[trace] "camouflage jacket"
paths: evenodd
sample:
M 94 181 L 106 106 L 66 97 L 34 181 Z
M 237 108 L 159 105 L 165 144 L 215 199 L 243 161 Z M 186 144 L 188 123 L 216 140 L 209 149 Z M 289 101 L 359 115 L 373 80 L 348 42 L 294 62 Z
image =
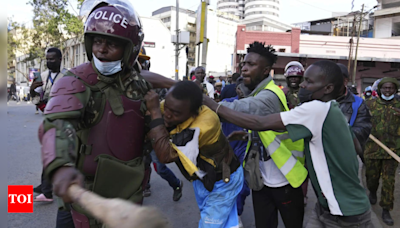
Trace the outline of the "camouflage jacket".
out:
M 379 98 L 375 99 L 370 99 L 366 101 L 371 114 L 372 129 L 371 134 L 375 136 L 379 140 L 398 155 L 400 155 L 400 115 L 395 115 L 395 111 L 390 108 L 393 107 L 400 108 L 400 100 L 394 99 L 388 103 Z M 366 145 L 365 154 L 365 158 L 376 159 L 391 159 L 391 156 L 387 152 L 374 142 L 371 140 L 369 140 Z
M 287 102 L 289 109 L 292 109 L 297 106 L 300 102 L 298 96 L 298 90 L 294 90 L 286 87 L 286 88 L 283 89 L 283 91 L 285 94 Z

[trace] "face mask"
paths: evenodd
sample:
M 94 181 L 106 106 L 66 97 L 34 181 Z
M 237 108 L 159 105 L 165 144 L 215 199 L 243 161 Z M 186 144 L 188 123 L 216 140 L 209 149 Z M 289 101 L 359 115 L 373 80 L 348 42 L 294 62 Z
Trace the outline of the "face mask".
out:
M 58 64 L 55 62 L 47 62 L 46 64 L 48 69 L 50 69 L 52 71 L 57 71 L 57 66 L 59 68 Z
M 392 95 L 388 97 L 383 94 L 381 94 L 381 98 L 387 101 L 389 101 L 393 99 L 394 98 L 394 94 L 392 94 Z
M 326 87 L 324 86 L 314 91 L 310 91 L 306 89 L 302 88 L 300 88 L 298 93 L 298 97 L 300 101 L 300 103 L 303 103 L 313 100 L 312 97 L 313 93 L 317 92 Z
M 372 94 L 373 93 L 368 93 L 370 92 L 366 93 L 366 96 L 371 96 Z
M 122 60 L 115 61 L 111 62 L 102 62 L 98 59 L 96 58 L 94 54 L 92 54 L 95 66 L 100 73 L 107 76 L 110 75 L 112 75 L 121 71 L 122 69 L 121 64 Z

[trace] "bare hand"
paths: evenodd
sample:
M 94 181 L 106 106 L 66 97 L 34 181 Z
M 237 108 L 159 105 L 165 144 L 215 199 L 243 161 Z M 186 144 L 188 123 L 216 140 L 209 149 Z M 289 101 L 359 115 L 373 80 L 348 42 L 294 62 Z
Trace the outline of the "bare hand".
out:
M 73 167 L 62 167 L 58 169 L 57 169 L 54 174 L 52 180 L 53 188 L 53 192 L 58 196 L 63 199 L 64 202 L 69 203 L 73 202 L 69 195 L 68 194 L 68 189 L 72 184 L 76 184 L 83 187 L 84 179 L 83 175 L 76 169 Z
M 226 138 L 230 141 L 248 141 L 248 132 L 244 131 L 235 131 L 233 132 Z
M 31 93 L 33 91 L 38 87 L 43 86 L 43 82 L 35 82 L 35 81 L 31 84 L 30 89 Z
M 144 100 L 145 98 L 147 108 L 150 113 L 155 112 L 153 111 L 158 111 L 160 110 L 160 106 L 159 97 L 157 93 L 155 91 L 151 90 L 145 95 Z

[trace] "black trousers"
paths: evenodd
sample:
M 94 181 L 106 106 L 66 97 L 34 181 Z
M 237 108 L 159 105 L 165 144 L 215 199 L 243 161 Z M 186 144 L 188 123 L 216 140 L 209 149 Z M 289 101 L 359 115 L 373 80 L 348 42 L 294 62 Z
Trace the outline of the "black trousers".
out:
M 44 177 L 44 171 L 42 171 L 41 182 L 41 188 L 42 192 L 45 196 L 47 198 L 53 198 L 52 190 L 52 186 L 51 182 Z
M 278 209 L 280 213 L 283 221 L 286 228 L 303 228 L 304 204 L 304 198 L 301 186 L 298 188 L 294 188 L 289 185 L 277 188 L 273 188 L 265 186 L 259 191 L 252 191 L 253 206 L 255 217 L 256 224 L 256 228 L 276 228 L 278 225 Z
M 68 211 L 58 210 L 56 224 L 56 228 L 72 228 L 76 227 L 74 225 L 72 216 L 70 211 Z

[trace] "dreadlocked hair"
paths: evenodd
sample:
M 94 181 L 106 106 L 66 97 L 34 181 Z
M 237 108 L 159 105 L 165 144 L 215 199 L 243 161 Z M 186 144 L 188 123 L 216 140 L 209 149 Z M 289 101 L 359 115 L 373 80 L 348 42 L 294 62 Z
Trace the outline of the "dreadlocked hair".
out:
M 269 45 L 265 46 L 265 42 L 260 42 L 256 41 L 249 45 L 249 46 L 247 49 L 247 53 L 252 53 L 250 52 L 256 53 L 264 57 L 268 60 L 271 65 L 271 66 L 276 63 L 277 59 L 277 55 L 273 54 L 275 53 L 275 50 L 272 45 Z

